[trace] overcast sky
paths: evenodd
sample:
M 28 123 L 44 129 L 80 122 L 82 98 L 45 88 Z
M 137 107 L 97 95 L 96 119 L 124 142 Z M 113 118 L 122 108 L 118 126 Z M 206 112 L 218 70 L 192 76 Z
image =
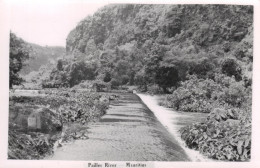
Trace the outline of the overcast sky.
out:
M 31 1 L 26 1 L 11 3 L 10 18 L 10 23 L 11 31 L 28 42 L 35 43 L 43 46 L 47 45 L 52 46 L 65 46 L 66 42 L 66 38 L 68 34 L 72 29 L 76 27 L 77 23 L 78 23 L 88 15 L 93 14 L 99 8 L 107 4 L 99 0 L 98 3 L 86 3 L 86 1 L 71 1 L 64 0 L 62 1 L 57 1 L 54 3 L 48 3 L 45 1 L 39 1 L 35 2 Z

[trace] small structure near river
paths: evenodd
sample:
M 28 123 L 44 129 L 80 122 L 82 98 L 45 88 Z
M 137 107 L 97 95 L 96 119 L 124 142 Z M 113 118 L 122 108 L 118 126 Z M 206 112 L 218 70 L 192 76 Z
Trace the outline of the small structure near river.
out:
M 57 114 L 56 114 L 52 111 L 46 108 L 41 108 L 36 111 L 37 112 L 32 112 L 28 117 L 27 122 L 28 120 L 28 130 L 33 131 L 38 131 L 44 133 L 48 133 L 52 132 L 61 131 L 62 127 L 62 124 Z

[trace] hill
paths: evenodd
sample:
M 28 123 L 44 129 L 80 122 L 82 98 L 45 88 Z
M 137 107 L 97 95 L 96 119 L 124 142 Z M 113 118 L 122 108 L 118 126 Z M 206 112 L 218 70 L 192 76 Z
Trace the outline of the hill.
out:
M 29 43 L 18 37 L 13 33 L 11 31 L 10 36 L 10 88 L 12 88 L 14 84 L 16 88 L 22 83 L 27 88 L 40 88 L 43 80 L 48 79 L 50 75 L 51 71 L 56 65 L 59 58 L 65 58 L 65 47 L 43 47 L 36 44 Z
M 32 81 L 43 87 L 65 87 L 94 88 L 98 91 L 106 91 L 102 88 L 122 89 L 131 85 L 138 87 L 139 91 L 154 93 L 161 93 L 165 98 L 160 104 L 178 111 L 191 112 L 210 113 L 204 122 L 191 125 L 181 129 L 181 137 L 188 147 L 199 151 L 206 156 L 217 160 L 248 161 L 251 157 L 251 126 L 253 50 L 253 6 L 225 5 L 155 5 L 133 4 L 115 4 L 103 7 L 92 16 L 87 16 L 68 34 L 66 48 L 66 56 L 58 60 L 56 64 L 41 69 L 35 76 Z M 12 53 L 17 56 L 17 50 Z
M 83 80 L 99 80 L 112 83 L 112 86 L 125 85 L 125 84 L 142 86 L 146 91 L 147 85 L 156 84 L 166 92 L 168 92 L 170 88 L 178 86 L 179 82 L 187 79 L 187 74 L 191 75 L 195 74 L 202 78 L 213 77 L 216 72 L 221 72 L 221 63 L 228 58 L 232 58 L 241 69 L 241 72 L 233 72 L 240 74 L 225 73 L 230 76 L 235 75 L 237 79 L 245 79 L 251 78 L 252 65 L 253 55 L 252 57 L 253 6 L 215 5 L 171 5 L 115 4 L 106 6 L 97 11 L 93 16 L 88 16 L 79 23 L 69 34 L 67 38 L 66 52 L 74 57 L 73 61 L 64 60 L 60 62 L 60 68 L 53 70 L 50 81 L 53 83 L 66 83 L 66 85 L 71 87 L 79 83 Z
M 31 49 L 30 55 L 31 55 L 30 59 L 27 60 L 26 64 L 27 65 L 23 67 L 21 71 L 21 74 L 24 75 L 28 74 L 33 71 L 38 71 L 41 67 L 50 63 L 57 63 L 57 58 L 64 56 L 66 52 L 64 47 L 45 46 L 45 47 L 36 44 L 30 43 L 27 44 L 30 45 Z

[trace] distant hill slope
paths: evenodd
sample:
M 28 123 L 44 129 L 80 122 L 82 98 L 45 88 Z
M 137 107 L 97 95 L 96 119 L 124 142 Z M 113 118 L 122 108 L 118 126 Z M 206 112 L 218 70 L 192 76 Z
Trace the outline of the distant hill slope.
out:
M 30 54 L 31 56 L 29 60 L 27 61 L 27 65 L 22 68 L 21 73 L 23 75 L 29 74 L 30 72 L 34 71 L 38 71 L 42 65 L 43 66 L 52 63 L 52 64 L 56 64 L 57 62 L 57 58 L 61 58 L 66 54 L 65 49 L 64 47 L 60 47 L 46 46 L 44 47 L 36 44 L 30 43 L 28 44 L 31 46 L 31 50 Z
M 10 78 L 14 80 L 13 78 L 20 81 L 19 83 L 16 82 L 12 82 L 11 86 L 16 84 L 15 88 L 19 88 L 21 87 L 29 89 L 38 89 L 42 87 L 42 81 L 48 79 L 53 68 L 55 68 L 58 61 L 58 59 L 70 58 L 66 53 L 65 48 L 56 46 L 48 46 L 44 47 L 39 45 L 27 42 L 17 36 L 11 32 L 10 35 L 11 39 L 10 44 L 10 71 Z M 22 64 L 16 61 L 16 59 L 20 60 L 19 50 L 21 52 L 28 53 L 28 57 L 26 59 L 22 60 Z M 18 71 L 17 68 L 21 68 Z M 17 73 L 18 74 L 14 74 L 14 72 Z

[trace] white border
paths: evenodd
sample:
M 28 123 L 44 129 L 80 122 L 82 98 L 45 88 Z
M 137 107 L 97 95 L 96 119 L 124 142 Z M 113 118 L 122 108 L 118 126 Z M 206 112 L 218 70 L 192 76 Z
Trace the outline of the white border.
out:
M 170 168 L 184 168 L 193 167 L 204 168 L 213 167 L 230 168 L 234 167 L 239 168 L 253 168 L 260 167 L 260 109 L 260 93 L 260 77 L 258 73 L 260 72 L 259 48 L 260 40 L 260 18 L 259 20 L 260 12 L 260 1 L 256 0 L 205 0 L 166 0 L 162 1 L 156 0 L 97 0 L 94 1 L 88 0 L 38 0 L 36 1 L 39 3 L 75 3 L 79 2 L 98 3 L 140 3 L 151 4 L 149 3 L 158 4 L 172 4 L 170 3 L 179 4 L 219 4 L 254 5 L 254 45 L 253 90 L 253 124 L 252 157 L 251 162 L 213 162 L 215 163 L 207 162 L 202 163 L 192 162 L 141 162 L 147 164 L 147 167 Z M 42 161 L 44 160 L 36 161 L 17 161 L 7 160 L 7 152 L 8 114 L 8 93 L 9 88 L 8 83 L 9 65 L 8 61 L 9 55 L 9 14 L 10 9 L 8 4 L 11 2 L 14 3 L 35 2 L 36 0 L 10 0 L 0 0 L 0 80 L 0 111 L 1 115 L 0 120 L 0 131 L 1 135 L 0 142 L 0 168 L 19 167 L 24 167 L 28 168 L 35 167 L 58 167 L 71 168 L 82 167 L 86 168 L 88 161 Z M 111 163 L 117 163 L 118 167 L 124 167 L 125 162 L 116 162 L 108 161 Z M 104 163 L 103 161 L 98 163 Z

